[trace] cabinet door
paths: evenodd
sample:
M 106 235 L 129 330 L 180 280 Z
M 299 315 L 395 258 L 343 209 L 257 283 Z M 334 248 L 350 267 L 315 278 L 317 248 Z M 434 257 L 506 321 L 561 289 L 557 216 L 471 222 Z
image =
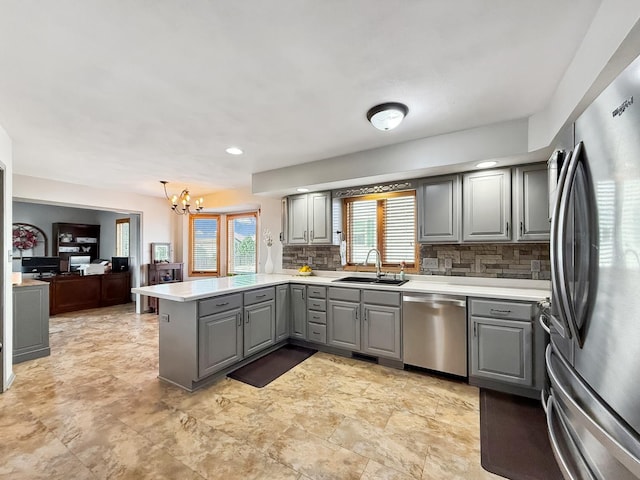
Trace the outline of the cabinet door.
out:
M 242 313 L 240 309 L 236 309 L 229 311 L 199 318 L 198 345 L 198 374 L 200 378 L 222 369 L 239 361 L 243 358 L 242 349 L 243 328 L 242 323 Z
M 516 220 L 515 224 L 516 232 L 516 239 L 522 241 L 548 241 L 550 237 L 550 224 L 548 216 L 549 188 L 546 163 L 515 168 L 515 175 L 514 195 Z
M 259 303 L 245 308 L 244 311 L 245 320 L 244 329 L 244 355 L 249 356 L 275 343 L 275 303 L 272 299 L 271 301 Z
M 463 176 L 463 205 L 464 213 L 463 232 L 465 241 L 505 241 L 511 239 L 511 178 L 509 169 L 496 170 L 468 173 Z
M 289 335 L 289 313 L 290 309 L 289 294 L 289 285 L 281 285 L 276 287 L 276 324 L 275 341 L 278 342 L 286 339 Z
M 49 355 L 49 285 L 41 285 L 43 286 L 13 287 L 13 357 L 14 363 Z
M 307 320 L 306 315 L 307 311 L 306 300 L 306 286 L 302 285 L 290 285 L 291 301 L 291 317 L 290 321 L 291 327 L 291 336 L 303 339 L 307 338 L 306 332 Z
M 329 303 L 327 323 L 328 321 L 328 336 L 327 343 L 330 345 L 356 351 L 360 351 L 361 347 L 360 303 L 334 301 L 330 300 Z
M 400 307 L 394 307 L 378 306 L 363 304 L 363 319 L 364 323 L 363 332 L 363 351 L 368 354 L 396 359 L 401 359 L 401 338 Z
M 523 386 L 532 386 L 533 382 L 532 367 L 532 322 L 493 319 L 478 317 L 470 317 L 470 358 L 471 376 L 485 378 L 497 381 Z
M 307 194 L 288 197 L 288 244 L 307 244 L 308 242 L 307 230 L 308 226 L 308 205 Z
M 418 241 L 427 243 L 436 242 L 456 242 L 460 240 L 461 204 L 461 181 L 459 175 L 450 176 L 424 180 L 420 182 L 418 189 Z
M 317 192 L 308 195 L 309 207 L 309 239 L 311 244 L 328 244 L 332 242 L 331 201 L 331 196 L 330 192 Z

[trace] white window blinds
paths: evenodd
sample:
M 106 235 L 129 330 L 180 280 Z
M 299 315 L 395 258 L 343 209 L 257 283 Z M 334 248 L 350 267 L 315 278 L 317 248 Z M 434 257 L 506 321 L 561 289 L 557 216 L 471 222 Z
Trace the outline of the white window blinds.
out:
M 346 213 L 347 261 L 352 264 L 361 264 L 365 261 L 367 254 L 372 248 L 376 248 L 381 252 L 383 264 L 396 265 L 403 261 L 408 265 L 415 265 L 415 235 L 416 231 L 415 208 L 415 194 L 413 191 L 400 194 L 379 195 L 374 198 L 359 199 L 353 198 L 345 200 Z M 372 265 L 376 260 L 373 253 L 368 260 Z
M 194 273 L 217 273 L 218 269 L 218 248 L 219 216 L 204 216 L 200 215 L 196 217 L 191 217 L 191 271 Z

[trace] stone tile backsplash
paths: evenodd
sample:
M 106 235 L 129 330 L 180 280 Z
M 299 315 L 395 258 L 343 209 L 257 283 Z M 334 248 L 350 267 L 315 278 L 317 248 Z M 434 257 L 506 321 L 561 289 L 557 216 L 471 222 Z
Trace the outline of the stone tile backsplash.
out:
M 494 244 L 429 244 L 420 246 L 420 275 L 439 275 L 543 280 L 550 280 L 549 243 L 523 244 L 492 243 Z M 338 246 L 298 246 L 284 245 L 283 250 L 283 269 L 297 269 L 306 263 L 316 270 L 329 270 L 338 271 L 342 270 Z

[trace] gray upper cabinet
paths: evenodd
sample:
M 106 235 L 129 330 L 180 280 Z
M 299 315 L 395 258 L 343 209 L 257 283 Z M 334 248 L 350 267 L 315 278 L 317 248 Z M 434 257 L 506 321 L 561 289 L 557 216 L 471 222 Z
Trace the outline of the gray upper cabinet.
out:
M 514 168 L 514 195 L 516 239 L 520 241 L 550 241 L 550 225 L 548 217 L 548 206 L 549 200 L 547 167 L 545 163 Z
M 291 336 L 302 339 L 306 339 L 307 314 L 306 297 L 306 286 L 297 284 L 290 285 L 291 305 L 290 316 Z
M 424 243 L 447 242 L 460 242 L 461 220 L 461 198 L 462 192 L 460 175 L 424 179 L 420 181 L 417 191 L 418 237 L 418 242 Z
M 288 197 L 288 213 L 287 217 L 288 225 L 288 236 L 287 240 L 289 244 L 308 244 L 308 234 L 307 230 L 308 226 L 308 198 L 306 194 Z
M 511 239 L 511 169 L 497 169 L 493 170 L 468 173 L 463 175 L 463 240 L 468 241 L 507 241 Z
M 198 350 L 198 377 L 202 378 L 237 362 L 243 358 L 243 334 L 242 311 L 240 307 L 224 312 L 206 316 L 199 319 Z M 221 301 L 226 297 L 220 297 Z
M 278 285 L 276 288 L 276 314 L 275 337 L 275 341 L 279 342 L 289 337 L 289 322 L 290 300 L 289 285 Z
M 309 194 L 309 239 L 311 244 L 328 244 L 332 242 L 332 226 L 331 217 L 332 211 L 331 192 L 318 192 Z
M 331 192 L 316 192 L 314 193 L 298 195 L 288 197 L 288 210 L 285 216 L 288 224 L 286 241 L 290 244 L 331 244 L 333 239 L 332 236 L 332 209 Z

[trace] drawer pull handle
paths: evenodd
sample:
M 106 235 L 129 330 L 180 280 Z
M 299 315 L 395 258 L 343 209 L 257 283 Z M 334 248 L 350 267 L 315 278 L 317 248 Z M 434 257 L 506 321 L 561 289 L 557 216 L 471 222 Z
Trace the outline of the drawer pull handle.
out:
M 491 308 L 490 311 L 492 314 L 505 315 L 511 313 L 511 310 L 505 310 L 495 309 Z
M 315 319 L 319 319 L 319 316 L 314 315 L 313 318 Z
M 218 307 L 221 307 L 229 304 L 229 302 L 223 302 L 222 303 L 218 303 L 214 304 Z

